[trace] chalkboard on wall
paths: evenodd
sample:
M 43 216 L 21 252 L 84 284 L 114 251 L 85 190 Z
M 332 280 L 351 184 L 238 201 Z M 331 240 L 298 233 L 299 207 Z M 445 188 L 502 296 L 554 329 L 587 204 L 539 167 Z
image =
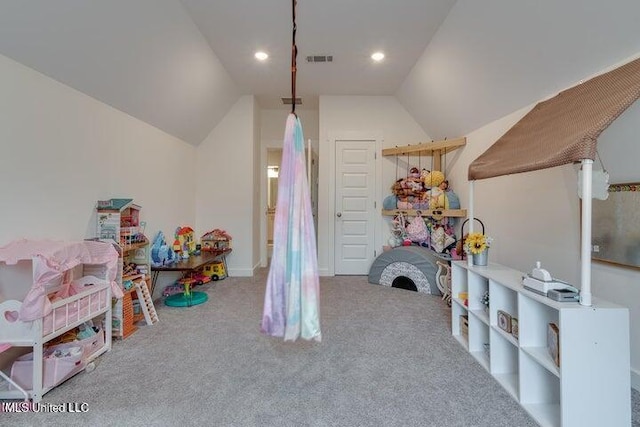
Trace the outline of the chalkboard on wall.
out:
M 592 260 L 640 269 L 640 183 L 625 183 L 623 184 L 611 184 L 608 191 L 610 196 L 605 200 L 593 200 L 592 211 Z

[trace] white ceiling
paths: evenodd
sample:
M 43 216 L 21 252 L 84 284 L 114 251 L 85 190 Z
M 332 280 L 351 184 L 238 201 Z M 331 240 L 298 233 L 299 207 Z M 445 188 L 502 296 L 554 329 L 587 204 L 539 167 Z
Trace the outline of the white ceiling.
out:
M 304 107 L 317 108 L 318 95 L 393 95 L 425 49 L 431 38 L 456 0 L 323 0 L 319 1 L 298 0 L 296 19 L 297 24 L 296 43 L 298 47 L 297 96 L 302 96 Z M 255 94 L 262 108 L 280 107 L 280 97 L 291 97 L 290 71 L 291 65 L 292 19 L 291 0 L 269 1 L 241 0 L 229 1 L 181 0 L 242 93 Z M 307 63 L 305 58 L 310 55 L 333 55 L 333 63 Z M 270 53 L 270 58 L 264 63 L 257 62 L 252 56 L 258 49 Z M 386 59 L 381 63 L 374 63 L 369 56 L 376 50 L 386 52 Z
M 280 97 L 291 97 L 290 82 L 292 11 L 290 0 L 244 0 L 222 1 L 200 0 L 31 0 L 0 2 L 0 52 L 53 78 L 193 144 L 200 143 L 225 114 L 240 94 L 255 94 L 262 108 L 282 108 Z M 456 0 L 323 0 L 319 1 L 299 0 L 297 8 L 297 28 L 298 62 L 297 95 L 303 97 L 303 108 L 317 108 L 318 94 L 392 95 L 398 88 Z M 304 57 L 316 54 L 334 55 L 334 63 L 307 64 Z M 372 51 L 385 50 L 387 57 L 383 63 L 373 64 L 370 58 Z M 264 63 L 258 63 L 253 56 L 258 48 L 267 51 L 271 57 Z
M 297 95 L 303 97 L 303 108 L 317 109 L 318 95 L 395 95 L 431 138 L 458 137 L 636 54 L 640 49 L 640 3 L 635 0 L 543 0 L 529 1 L 481 0 L 298 0 L 297 17 L 298 72 Z M 254 94 L 262 108 L 281 108 L 280 97 L 290 97 L 291 0 L 54 0 L 6 1 L 0 2 L 0 53 L 197 146 L 208 135 L 242 94 Z M 333 63 L 306 64 L 306 55 L 334 55 Z M 375 50 L 383 50 L 387 56 L 382 63 L 373 63 L 369 55 Z M 270 59 L 260 64 L 252 56 L 257 49 L 268 51 Z

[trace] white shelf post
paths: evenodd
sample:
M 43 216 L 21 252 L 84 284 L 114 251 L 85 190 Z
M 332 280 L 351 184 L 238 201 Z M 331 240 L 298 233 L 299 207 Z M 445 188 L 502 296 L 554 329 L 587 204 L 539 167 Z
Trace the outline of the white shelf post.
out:
M 474 180 L 469 181 L 469 205 L 468 214 L 469 230 L 469 234 L 473 232 L 474 230 Z M 467 254 L 467 262 L 469 266 L 472 266 L 472 258 L 471 254 Z M 464 239 L 464 236 L 461 236 L 461 239 Z M 464 246 L 463 248 L 463 254 L 464 252 Z
M 582 190 L 581 199 L 582 197 L 581 210 L 582 219 L 581 228 L 581 275 L 580 304 L 584 306 L 592 306 L 591 283 L 591 252 L 592 200 L 592 170 L 593 160 L 589 159 L 582 159 Z

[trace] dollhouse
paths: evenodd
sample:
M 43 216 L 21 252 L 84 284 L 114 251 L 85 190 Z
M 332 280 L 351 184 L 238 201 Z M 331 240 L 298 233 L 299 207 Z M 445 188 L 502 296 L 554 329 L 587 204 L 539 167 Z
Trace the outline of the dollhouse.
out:
M 144 231 L 144 223 L 140 221 L 140 213 L 141 207 L 133 203 L 133 199 L 115 198 L 107 200 L 99 200 L 97 206 L 97 216 L 98 232 L 97 234 L 100 239 L 110 239 L 120 243 L 123 249 L 129 247 L 134 244 L 145 242 Z
M 207 251 L 212 251 L 230 249 L 231 247 L 231 242 L 232 238 L 226 231 L 219 229 L 215 229 L 204 234 L 201 238 L 201 242 L 202 250 Z
M 183 227 L 179 227 L 176 229 L 174 245 L 173 246 L 174 251 L 181 253 L 183 257 L 193 254 L 196 250 L 196 243 L 194 234 L 194 230 L 188 226 Z

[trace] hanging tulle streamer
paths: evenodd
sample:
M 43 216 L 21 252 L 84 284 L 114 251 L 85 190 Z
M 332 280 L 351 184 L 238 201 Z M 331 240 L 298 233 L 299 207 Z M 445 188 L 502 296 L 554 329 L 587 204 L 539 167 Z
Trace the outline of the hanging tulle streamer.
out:
M 293 341 L 300 337 L 307 340 L 321 341 L 319 313 L 319 283 L 315 232 L 311 206 L 309 186 L 307 180 L 305 161 L 304 140 L 301 123 L 295 113 L 295 84 L 297 48 L 295 44 L 296 23 L 295 18 L 296 1 L 292 0 L 293 13 L 292 72 L 292 112 L 287 117 L 279 176 L 278 194 L 274 226 L 274 240 L 273 251 L 267 283 L 261 329 L 263 333 Z

